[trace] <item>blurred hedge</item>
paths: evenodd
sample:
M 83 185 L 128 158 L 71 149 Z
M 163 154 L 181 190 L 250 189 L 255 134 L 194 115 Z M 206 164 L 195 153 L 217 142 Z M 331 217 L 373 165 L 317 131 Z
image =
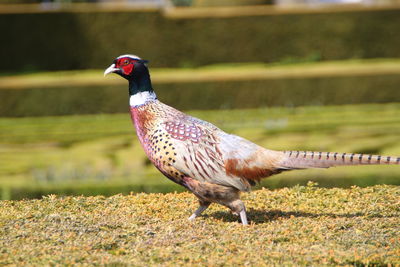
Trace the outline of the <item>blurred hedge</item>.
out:
M 106 184 L 86 184 L 64 185 L 30 185 L 14 187 L 4 187 L 0 188 L 0 200 L 11 199 L 15 200 L 26 199 L 32 199 L 34 198 L 39 199 L 46 195 L 53 194 L 64 196 L 71 195 L 78 195 L 91 196 L 100 195 L 109 196 L 121 193 L 124 194 L 128 194 L 131 192 L 148 192 L 155 193 L 182 192 L 184 189 L 175 184 L 147 185 L 133 184 L 115 184 L 110 183 Z
M 365 103 L 377 103 L 400 102 L 400 94 L 398 93 L 400 81 L 400 75 L 385 75 L 306 78 L 232 81 L 184 83 L 172 83 L 158 84 L 154 86 L 160 100 L 179 109 L 204 109 L 239 108 L 251 108 L 271 106 L 329 105 Z M 39 116 L 100 113 L 119 113 L 128 111 L 128 96 L 126 84 L 117 86 L 75 87 L 41 88 L 18 90 L 14 89 L 6 90 L 0 90 L 0 116 L 8 117 L 23 116 Z
M 40 199 L 43 196 L 54 194 L 61 196 L 75 195 L 94 196 L 98 195 L 109 196 L 117 194 L 129 194 L 130 192 L 139 193 L 137 192 L 156 193 L 183 192 L 185 189 L 177 184 L 171 183 L 149 184 L 122 184 L 118 183 L 107 183 L 87 184 L 83 183 L 56 185 L 47 184 L 41 185 L 28 183 L 23 186 L 0 186 L 0 200 Z M 334 187 L 339 188 L 349 188 L 353 186 L 367 187 L 373 185 L 379 184 L 394 185 L 400 185 L 396 175 L 387 175 L 383 176 L 371 174 L 361 178 L 359 177 L 344 176 L 338 177 L 337 175 L 329 176 L 329 174 L 314 176 L 300 176 L 298 173 L 293 175 L 277 176 L 270 178 L 264 180 L 253 189 L 258 189 L 265 187 L 271 189 L 277 189 L 287 187 L 292 187 L 298 185 L 307 185 L 310 181 L 317 182 L 320 187 L 330 188 Z M 166 179 L 160 174 L 159 179 Z
M 351 58 L 400 57 L 400 37 L 398 33 L 400 22 L 400 8 L 388 10 L 340 12 L 336 13 L 289 14 L 200 18 L 167 18 L 160 11 L 124 12 L 53 12 L 37 14 L 1 14 L 0 19 L 0 30 L 2 37 L 0 56 L 3 62 L 0 66 L 0 71 L 5 72 L 94 68 L 101 68 L 108 65 L 117 56 L 124 53 L 134 53 L 152 61 L 153 67 L 171 67 L 194 66 L 224 62 L 269 62 L 308 58 L 312 57 L 323 60 Z

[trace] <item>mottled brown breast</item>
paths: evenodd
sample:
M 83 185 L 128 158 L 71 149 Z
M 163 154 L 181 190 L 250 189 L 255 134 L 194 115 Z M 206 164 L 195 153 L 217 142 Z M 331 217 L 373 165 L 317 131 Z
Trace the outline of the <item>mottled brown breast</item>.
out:
M 176 161 L 177 152 L 173 142 L 171 134 L 165 129 L 165 120 L 169 117 L 158 107 L 157 102 L 139 107 L 131 107 L 131 113 L 140 142 L 146 154 L 151 162 L 167 177 L 177 183 L 182 184 L 182 180 L 185 174 L 176 169 L 173 165 Z

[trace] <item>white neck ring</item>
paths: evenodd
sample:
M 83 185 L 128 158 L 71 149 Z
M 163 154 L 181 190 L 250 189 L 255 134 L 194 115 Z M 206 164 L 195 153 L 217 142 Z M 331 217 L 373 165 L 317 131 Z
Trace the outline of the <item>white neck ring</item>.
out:
M 157 99 L 156 94 L 153 92 L 146 91 L 142 92 L 139 92 L 135 94 L 130 96 L 129 103 L 131 107 L 135 107 L 138 106 L 143 105 L 151 101 L 153 101 Z

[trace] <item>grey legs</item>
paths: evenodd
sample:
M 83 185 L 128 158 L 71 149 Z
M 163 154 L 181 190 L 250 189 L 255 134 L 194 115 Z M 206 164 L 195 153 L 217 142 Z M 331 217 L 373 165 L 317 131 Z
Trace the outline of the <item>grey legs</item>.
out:
M 193 221 L 196 217 L 200 216 L 203 211 L 204 211 L 209 207 L 210 203 L 204 203 L 200 202 L 200 206 L 199 207 L 188 219 L 191 221 Z
M 236 214 L 240 216 L 241 221 L 243 225 L 248 225 L 247 215 L 246 214 L 246 210 L 243 203 L 239 200 L 238 199 L 238 204 L 239 204 L 237 208 L 241 211 L 239 212 L 233 212 Z M 197 217 L 201 215 L 203 211 L 204 211 L 208 208 L 211 203 L 209 202 L 204 202 L 200 201 L 200 205 L 196 211 L 187 219 L 191 221 L 192 221 Z M 235 210 L 233 209 L 232 209 L 233 211 Z

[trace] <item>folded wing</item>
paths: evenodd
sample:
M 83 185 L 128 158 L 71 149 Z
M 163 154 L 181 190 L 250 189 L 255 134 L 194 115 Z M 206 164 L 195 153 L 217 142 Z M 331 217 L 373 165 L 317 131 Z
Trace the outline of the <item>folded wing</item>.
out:
M 220 185 L 231 186 L 243 191 L 249 191 L 250 187 L 262 178 L 279 172 L 283 169 L 275 166 L 284 156 L 283 152 L 274 151 L 265 149 L 249 141 L 237 136 L 228 134 L 211 124 L 196 120 L 190 120 L 183 123 L 182 121 L 178 123 L 170 122 L 166 122 L 166 129 L 171 135 L 174 140 L 174 145 L 177 150 L 176 162 L 174 163 L 174 167 L 183 173 L 201 182 L 207 182 Z

